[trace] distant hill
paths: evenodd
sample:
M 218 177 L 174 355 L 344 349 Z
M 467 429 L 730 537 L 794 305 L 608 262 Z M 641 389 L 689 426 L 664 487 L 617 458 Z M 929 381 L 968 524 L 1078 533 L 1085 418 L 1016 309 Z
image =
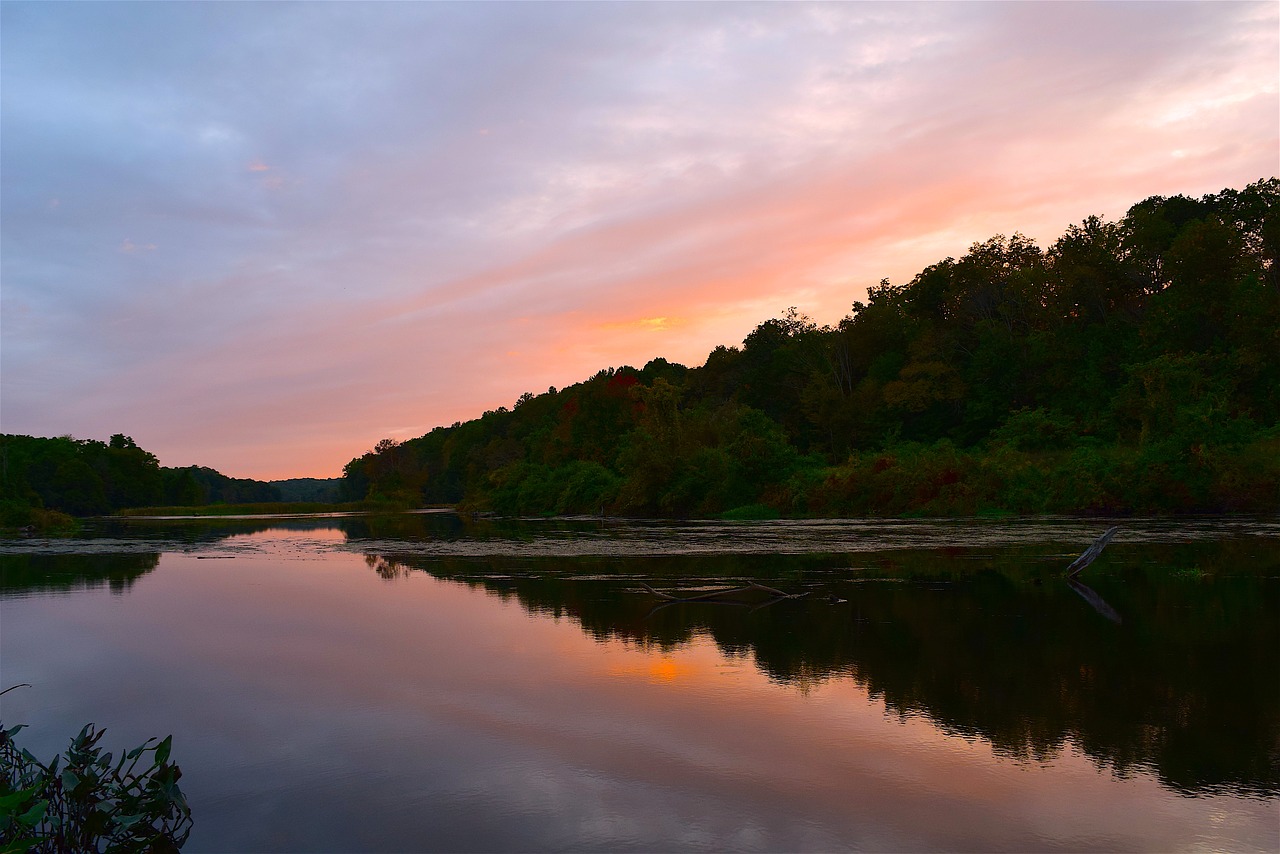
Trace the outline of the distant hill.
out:
M 192 466 L 182 469 L 161 469 L 175 472 L 175 476 L 181 476 L 181 472 L 189 472 L 198 487 L 198 491 L 190 500 L 181 503 L 196 505 L 219 503 L 233 504 L 246 503 L 279 502 L 285 500 L 278 489 L 269 483 L 252 479 L 229 477 L 213 469 L 205 467 Z
M 283 502 L 336 502 L 338 498 L 338 490 L 342 479 L 336 478 L 325 479 L 313 478 L 293 478 L 284 480 L 268 481 L 269 485 L 277 489 Z

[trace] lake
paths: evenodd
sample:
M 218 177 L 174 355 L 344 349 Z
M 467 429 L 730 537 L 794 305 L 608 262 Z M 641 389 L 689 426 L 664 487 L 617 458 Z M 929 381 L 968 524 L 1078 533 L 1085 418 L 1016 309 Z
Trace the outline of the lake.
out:
M 1280 519 L 1078 519 L 719 522 L 475 519 L 429 512 L 385 516 L 179 520 L 93 520 L 76 539 L 0 541 L 0 684 L 32 683 L 0 698 L 4 724 L 28 723 L 18 742 L 46 761 L 88 721 L 106 727 L 108 750 L 171 733 L 195 823 L 186 851 L 748 850 L 1280 851 Z M 1074 585 L 1063 569 L 1112 523 L 1123 529 Z M 645 587 L 682 597 L 754 583 L 794 595 L 783 599 L 759 588 L 697 602 L 669 602 Z

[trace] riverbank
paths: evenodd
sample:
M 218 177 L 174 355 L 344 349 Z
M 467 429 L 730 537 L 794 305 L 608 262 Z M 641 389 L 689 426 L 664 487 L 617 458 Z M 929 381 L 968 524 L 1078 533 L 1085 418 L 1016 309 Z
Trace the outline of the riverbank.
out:
M 218 504 L 195 506 L 154 506 L 121 509 L 116 515 L 125 517 L 156 516 L 213 517 L 222 516 L 314 514 L 354 512 L 400 512 L 419 508 L 411 503 L 396 501 L 367 500 L 363 501 L 336 503 L 314 502 L 267 502 L 236 504 Z

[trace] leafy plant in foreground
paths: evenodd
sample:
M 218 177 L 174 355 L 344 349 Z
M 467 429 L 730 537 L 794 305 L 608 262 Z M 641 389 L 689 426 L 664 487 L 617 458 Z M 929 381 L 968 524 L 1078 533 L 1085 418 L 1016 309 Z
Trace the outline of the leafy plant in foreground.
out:
M 65 757 L 55 756 L 47 766 L 16 744 L 13 736 L 24 727 L 20 725 L 0 731 L 0 854 L 23 852 L 175 852 L 185 843 L 192 825 L 190 810 L 177 784 L 182 772 L 170 759 L 172 736 L 159 740 L 154 738 L 120 756 L 113 764 L 112 753 L 104 753 L 99 743 L 105 731 L 88 724 L 72 740 Z

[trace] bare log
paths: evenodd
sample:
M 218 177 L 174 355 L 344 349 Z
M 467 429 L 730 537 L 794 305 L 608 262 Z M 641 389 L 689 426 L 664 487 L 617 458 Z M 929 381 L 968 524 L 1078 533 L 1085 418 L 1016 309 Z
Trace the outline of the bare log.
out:
M 797 598 L 807 594 L 790 594 L 772 587 L 767 586 L 754 581 L 749 581 L 746 586 L 716 590 L 692 596 L 683 597 L 657 590 L 646 583 L 641 582 L 641 586 L 654 595 L 670 602 L 703 602 L 719 599 L 723 597 L 732 596 L 757 590 L 768 593 L 779 599 L 788 599 Z
M 679 598 L 653 588 L 648 584 L 641 582 L 641 586 L 654 595 L 667 600 L 676 601 L 681 601 Z
M 1068 577 L 1073 578 L 1094 561 L 1101 553 L 1120 528 L 1119 526 L 1113 526 L 1101 536 L 1067 568 Z
M 772 594 L 776 596 L 791 598 L 791 595 L 777 589 L 759 583 L 754 581 L 749 582 L 750 588 L 758 589 Z
M 690 602 L 710 600 L 729 595 L 734 595 L 752 590 L 752 586 L 712 591 L 688 597 L 680 597 L 657 590 L 642 582 L 641 585 L 650 592 L 664 599 L 674 602 Z

